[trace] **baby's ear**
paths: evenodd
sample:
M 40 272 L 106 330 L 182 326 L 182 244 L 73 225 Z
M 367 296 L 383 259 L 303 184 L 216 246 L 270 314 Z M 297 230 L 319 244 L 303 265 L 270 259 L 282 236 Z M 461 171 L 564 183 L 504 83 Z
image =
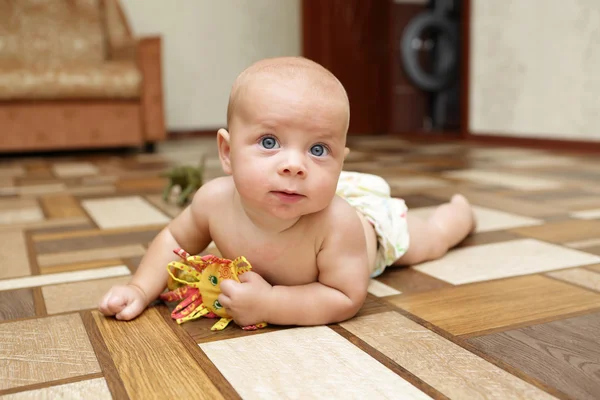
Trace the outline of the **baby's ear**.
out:
M 345 147 L 344 152 L 344 159 L 346 159 L 350 151 L 351 150 L 347 147 Z
M 219 155 L 223 170 L 226 174 L 231 175 L 232 171 L 231 169 L 230 152 L 230 136 L 229 132 L 225 129 L 219 129 L 217 133 L 217 140 Z

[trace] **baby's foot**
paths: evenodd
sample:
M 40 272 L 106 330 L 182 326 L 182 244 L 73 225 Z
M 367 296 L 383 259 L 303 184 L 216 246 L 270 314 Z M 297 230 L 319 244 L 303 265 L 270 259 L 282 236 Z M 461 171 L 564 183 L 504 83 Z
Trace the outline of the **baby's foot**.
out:
M 471 205 L 467 198 L 461 194 L 456 194 L 452 196 L 450 203 L 457 208 L 457 211 L 466 216 L 465 224 L 469 227 L 468 232 L 473 233 L 476 229 L 476 219 Z

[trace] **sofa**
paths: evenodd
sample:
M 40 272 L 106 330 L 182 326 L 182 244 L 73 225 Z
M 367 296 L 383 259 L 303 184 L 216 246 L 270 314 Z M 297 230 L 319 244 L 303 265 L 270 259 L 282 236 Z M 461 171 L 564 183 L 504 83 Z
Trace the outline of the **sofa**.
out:
M 93 148 L 138 147 L 151 150 L 155 143 L 166 139 L 161 66 L 161 37 L 135 38 L 118 0 L 1 0 L 0 5 L 0 152 L 54 151 Z

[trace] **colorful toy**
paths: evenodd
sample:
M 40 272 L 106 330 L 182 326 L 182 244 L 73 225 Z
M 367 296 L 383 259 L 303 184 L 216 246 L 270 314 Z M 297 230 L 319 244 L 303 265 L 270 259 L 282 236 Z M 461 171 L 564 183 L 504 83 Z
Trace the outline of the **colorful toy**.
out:
M 171 170 L 161 175 L 169 179 L 167 186 L 163 192 L 163 200 L 167 202 L 173 188 L 178 186 L 181 190 L 181 191 L 177 198 L 176 203 L 177 205 L 182 206 L 190 201 L 190 197 L 202 186 L 204 171 L 205 157 L 204 154 L 198 167 L 186 166 L 180 166 L 172 168 Z
M 249 262 L 243 256 L 232 260 L 217 257 L 213 255 L 197 256 L 192 256 L 184 250 L 178 248 L 173 251 L 184 261 L 174 261 L 168 264 L 167 269 L 170 276 L 167 286 L 169 291 L 160 295 L 161 300 L 169 302 L 181 300 L 171 314 L 172 318 L 179 324 L 202 317 L 213 318 L 221 317 L 219 321 L 212 326 L 211 331 L 222 330 L 233 320 L 226 310 L 218 301 L 218 296 L 221 292 L 220 287 L 221 280 L 232 279 L 239 282 L 238 276 L 252 268 Z M 265 327 L 267 323 L 261 323 L 254 325 L 241 327 L 244 330 L 254 330 Z

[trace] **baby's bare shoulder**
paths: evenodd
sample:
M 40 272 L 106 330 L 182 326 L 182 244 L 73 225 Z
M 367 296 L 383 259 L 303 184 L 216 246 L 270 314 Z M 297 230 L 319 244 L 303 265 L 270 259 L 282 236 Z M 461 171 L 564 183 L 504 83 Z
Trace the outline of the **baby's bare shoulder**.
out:
M 224 177 L 219 177 L 211 180 L 202 185 L 197 191 L 194 196 L 191 205 L 191 207 L 194 212 L 199 212 L 214 211 L 215 208 L 221 208 L 222 204 L 227 204 L 224 200 L 232 197 L 234 190 L 234 185 L 233 180 L 229 175 Z
M 323 228 L 331 228 L 325 231 L 340 231 L 340 228 L 345 228 L 347 227 L 352 228 L 356 227 L 357 222 L 360 223 L 360 220 L 357 215 L 356 211 L 349 203 L 339 196 L 335 196 L 330 204 L 330 205 L 315 216 L 317 221 L 313 222 L 318 224 Z

